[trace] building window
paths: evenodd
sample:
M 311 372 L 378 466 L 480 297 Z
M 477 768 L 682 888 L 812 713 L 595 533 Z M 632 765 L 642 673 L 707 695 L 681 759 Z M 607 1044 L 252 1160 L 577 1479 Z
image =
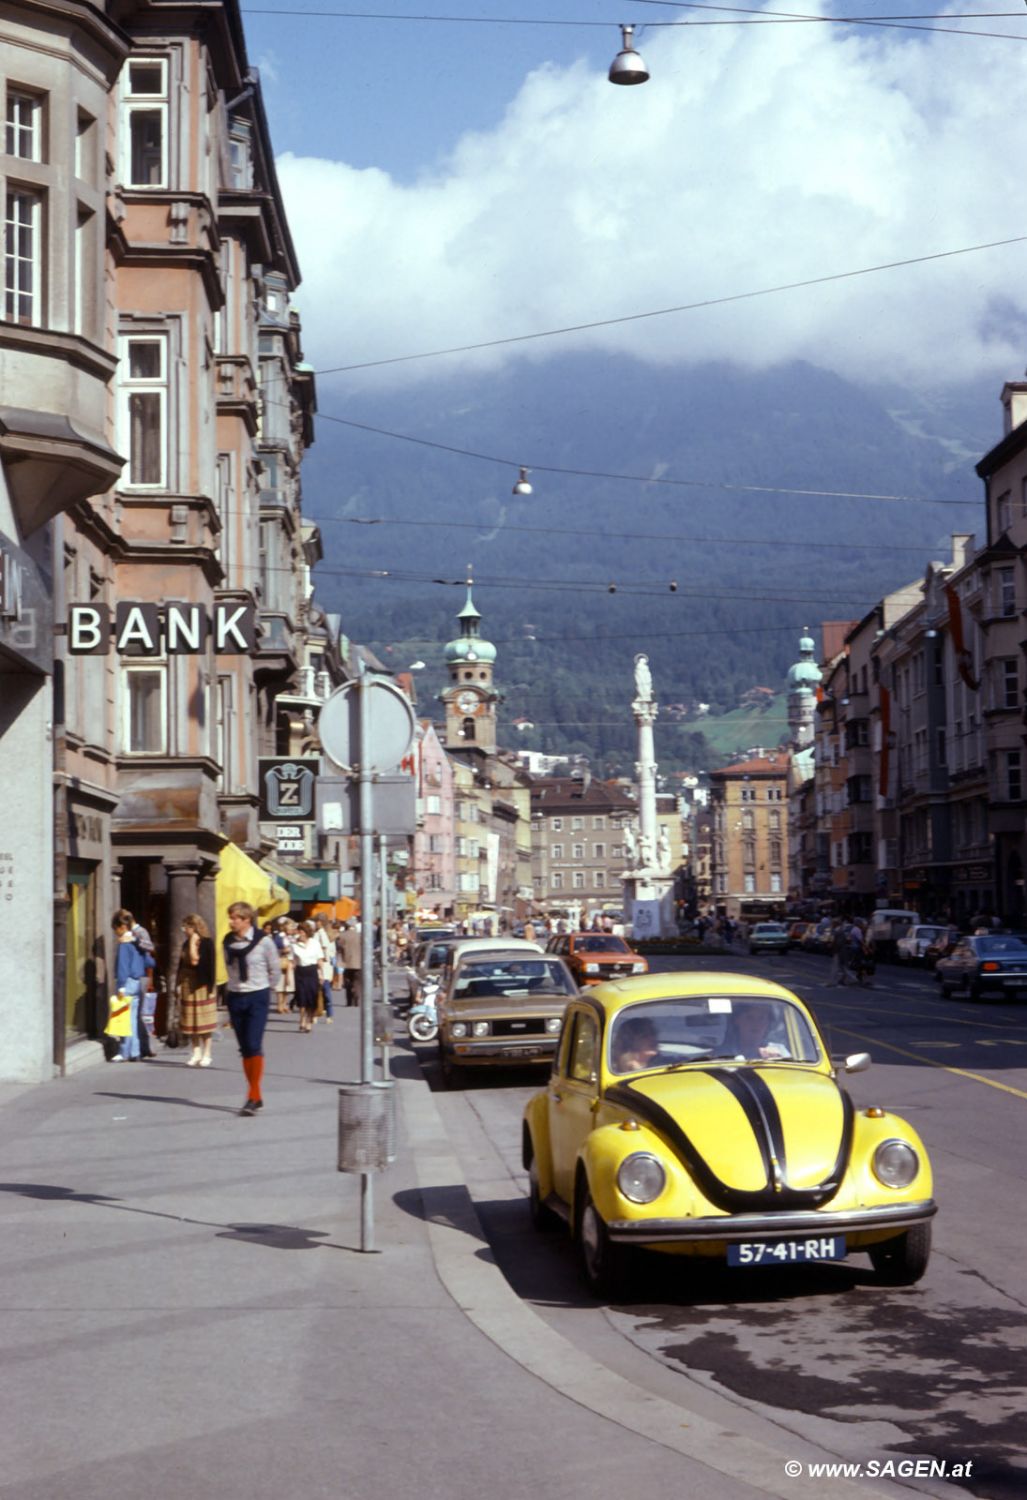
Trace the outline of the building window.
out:
M 124 122 L 126 142 L 125 180 L 129 187 L 168 187 L 167 149 L 168 145 L 168 102 L 167 61 L 163 59 L 141 59 L 128 62 L 124 101 Z
M 10 187 L 6 195 L 4 249 L 5 288 L 4 293 L 4 317 L 7 321 L 38 326 L 42 321 L 41 293 L 43 276 L 41 231 L 42 221 L 42 196 L 36 192 Z
M 441 802 L 441 797 L 437 794 L 429 794 L 426 799 L 426 812 L 430 815 L 436 815 L 441 814 L 442 809 Z
M 997 522 L 997 530 L 1000 535 L 1010 528 L 1012 517 L 1012 511 L 1011 492 L 1008 490 L 998 497 L 996 508 Z
M 997 598 L 999 614 L 1004 617 L 1011 617 L 1016 613 L 1015 574 L 1013 567 L 1002 567 L 997 570 Z
M 575 843 L 572 847 L 572 858 L 575 860 L 580 860 L 584 858 L 584 845 L 580 843 Z
M 553 872 L 551 879 L 552 888 L 555 890 L 562 890 L 563 886 L 563 876 L 562 872 Z
M 166 340 L 162 335 L 123 339 L 120 381 L 123 432 L 122 445 L 128 449 L 128 471 L 125 482 L 130 486 L 160 488 L 166 485 L 166 443 L 167 413 Z
M 769 820 L 768 826 L 771 832 L 776 832 L 780 831 L 780 810 L 774 809 L 768 814 Z
M 782 892 L 782 876 L 778 873 L 772 873 L 770 877 L 770 885 L 771 893 L 778 894 Z
M 463 720 L 463 724 L 461 732 L 462 737 L 468 741 L 474 741 L 476 738 L 476 731 L 475 722 L 473 718 L 468 717 Z
M 583 871 L 578 870 L 573 872 L 573 887 L 576 889 L 581 889 L 584 887 L 585 879 Z
M 754 874 L 745 874 L 743 887 L 746 894 L 755 894 L 755 878 Z
M 600 888 L 605 887 L 605 872 L 601 870 L 595 870 L 593 873 L 593 883 L 596 888 Z
M 553 817 L 551 821 L 551 827 L 554 832 L 562 831 L 563 821 L 561 817 Z
M 96 151 L 96 122 L 93 116 L 81 109 L 77 111 L 75 146 L 75 175 L 81 180 L 94 184 L 97 174 Z
M 592 823 L 593 830 L 605 830 L 605 816 L 593 816 Z
M 580 817 L 573 817 L 571 824 L 572 831 L 579 831 L 583 829 L 583 819 Z
M 1020 750 L 1005 751 L 1006 793 L 1009 801 L 1020 801 L 1023 795 L 1021 755 Z
M 555 860 L 562 860 L 564 857 L 564 847 L 562 843 L 553 843 L 551 850 L 551 857 Z
M 1016 658 L 1006 658 L 999 663 L 1000 677 L 999 687 L 1000 697 L 998 705 L 1007 708 L 1016 708 L 1018 704 L 1019 689 L 1018 664 Z
M 606 856 L 606 847 L 604 843 L 595 843 L 593 847 L 593 857 L 598 860 L 605 860 Z
M 166 752 L 167 735 L 166 712 L 166 668 L 149 665 L 145 667 L 124 667 L 124 701 L 123 744 L 124 752 L 130 754 L 162 754 Z
M 619 844 L 611 845 L 610 858 L 616 860 L 623 857 L 623 846 Z
M 6 102 L 6 130 L 5 149 L 7 155 L 24 160 L 39 162 L 43 160 L 43 101 L 39 95 L 9 87 Z

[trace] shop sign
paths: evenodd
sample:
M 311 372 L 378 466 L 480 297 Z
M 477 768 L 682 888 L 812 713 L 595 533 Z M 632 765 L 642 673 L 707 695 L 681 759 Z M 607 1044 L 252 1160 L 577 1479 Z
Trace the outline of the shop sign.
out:
M 0 532 L 0 656 L 10 655 L 20 662 L 46 672 L 51 671 L 53 656 L 52 596 L 48 550 L 51 534 L 44 526 L 22 548 Z
M 260 795 L 259 818 L 260 823 L 286 821 L 290 823 L 311 822 L 315 820 L 315 786 L 320 766 L 320 757 L 296 758 L 259 758 L 259 781 Z M 280 827 L 278 832 L 280 836 L 286 831 Z
M 257 614 L 255 606 L 228 602 L 217 602 L 209 614 L 201 604 L 183 603 L 156 604 L 121 600 L 115 608 L 113 623 L 108 609 L 92 604 L 71 604 L 68 609 L 67 637 L 69 655 L 107 655 L 112 647 L 120 656 L 149 657 L 168 655 L 196 655 L 205 653 L 209 642 L 216 655 L 246 655 L 254 653 L 257 643 Z

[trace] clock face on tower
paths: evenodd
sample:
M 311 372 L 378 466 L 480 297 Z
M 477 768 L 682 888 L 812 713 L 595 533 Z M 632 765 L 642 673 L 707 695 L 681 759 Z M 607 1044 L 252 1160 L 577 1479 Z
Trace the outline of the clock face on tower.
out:
M 456 702 L 457 706 L 462 713 L 466 714 L 470 714 L 475 712 L 479 705 L 479 698 L 474 692 L 468 691 L 463 691 L 457 695 Z

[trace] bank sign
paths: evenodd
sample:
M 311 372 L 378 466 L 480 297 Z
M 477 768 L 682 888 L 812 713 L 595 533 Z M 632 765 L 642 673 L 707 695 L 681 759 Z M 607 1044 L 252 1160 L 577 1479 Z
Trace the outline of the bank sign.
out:
M 257 614 L 254 606 L 227 602 L 215 603 L 210 613 L 200 604 L 169 602 L 161 605 L 124 600 L 116 605 L 113 621 L 108 610 L 97 605 L 73 604 L 68 607 L 67 635 L 69 655 L 105 655 L 113 648 L 120 655 L 139 657 L 205 654 L 209 644 L 217 655 L 250 655 L 257 646 Z

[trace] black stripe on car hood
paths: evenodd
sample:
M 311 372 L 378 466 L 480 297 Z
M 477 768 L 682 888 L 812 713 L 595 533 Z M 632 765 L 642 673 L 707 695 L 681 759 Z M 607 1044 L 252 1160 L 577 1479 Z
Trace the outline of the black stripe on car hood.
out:
M 850 1096 L 839 1088 L 843 1110 L 843 1123 L 838 1155 L 826 1179 L 811 1188 L 795 1188 L 788 1185 L 783 1128 L 777 1104 L 766 1081 L 751 1069 L 710 1068 L 702 1070 L 728 1090 L 739 1103 L 752 1130 L 764 1167 L 767 1185 L 755 1191 L 735 1189 L 721 1180 L 671 1113 L 637 1089 L 637 1081 L 619 1083 L 606 1089 L 604 1098 L 646 1121 L 669 1141 L 704 1195 L 714 1204 L 730 1213 L 818 1208 L 831 1200 L 841 1185 L 850 1155 L 855 1114 Z

